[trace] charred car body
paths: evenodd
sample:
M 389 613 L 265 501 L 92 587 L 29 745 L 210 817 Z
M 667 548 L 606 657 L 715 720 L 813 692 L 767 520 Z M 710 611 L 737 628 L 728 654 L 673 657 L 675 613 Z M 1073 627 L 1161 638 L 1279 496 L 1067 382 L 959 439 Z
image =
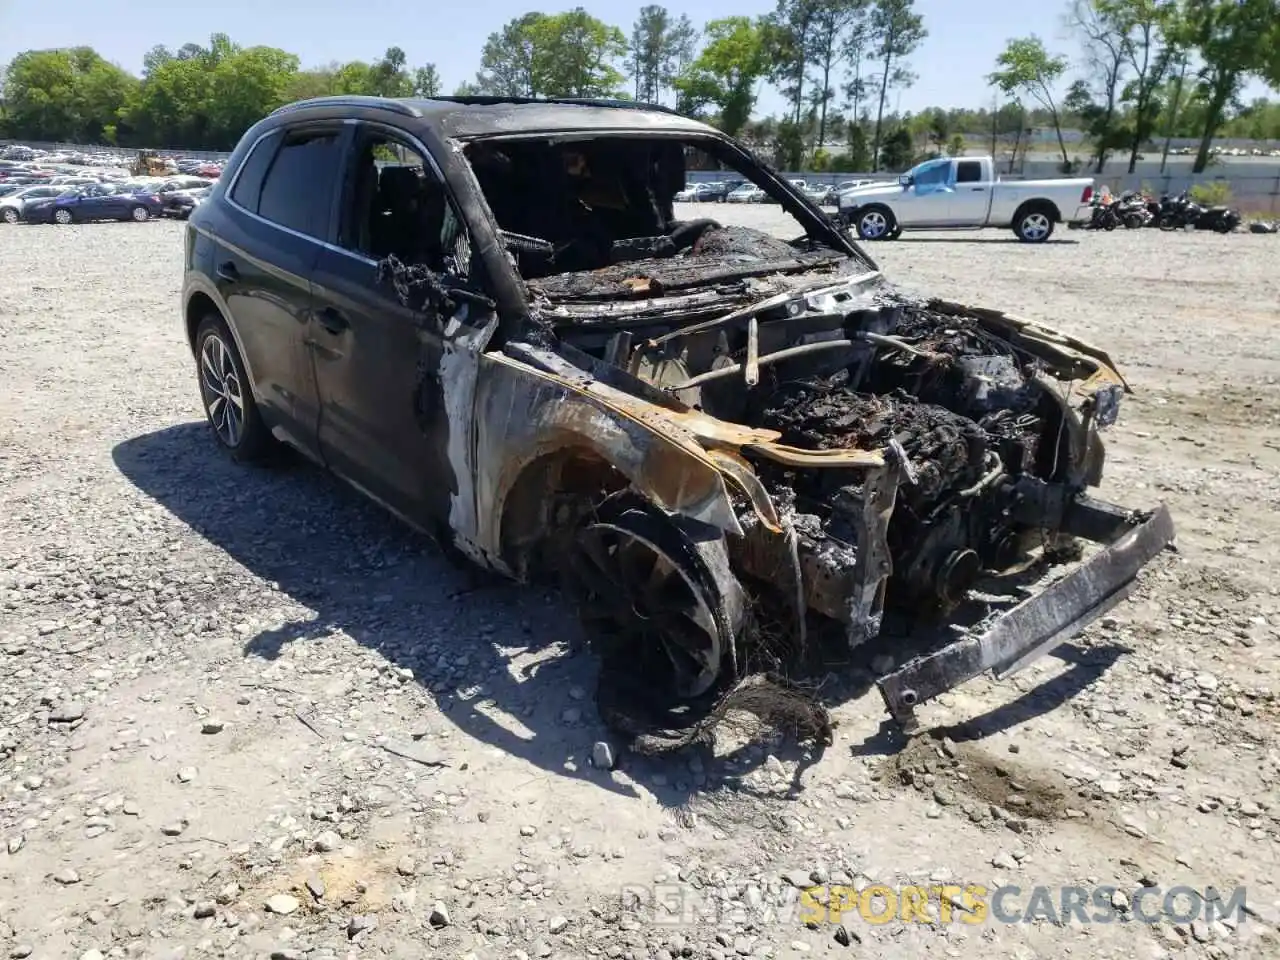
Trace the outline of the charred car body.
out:
M 985 618 L 879 680 L 892 715 L 908 723 L 917 704 L 988 669 L 1007 670 L 1065 640 L 1122 596 L 1140 568 L 1173 539 L 1169 515 L 1108 506 L 1085 495 L 1102 477 L 1100 430 L 1114 421 L 1126 385 L 1105 352 L 1037 324 L 988 309 L 909 297 L 893 289 L 871 259 L 806 197 L 716 130 L 658 108 L 600 101 L 519 101 L 481 98 L 402 101 L 347 97 L 312 100 L 282 108 L 249 131 L 187 229 L 183 315 L 208 416 L 220 443 L 240 459 L 254 459 L 282 439 L 477 563 L 520 579 L 555 570 L 572 587 L 607 670 L 625 670 L 669 705 L 705 702 L 734 679 L 766 666 L 756 647 L 762 632 L 801 639 L 836 629 L 854 646 L 876 636 L 896 610 L 910 623 L 954 620 L 982 576 L 1069 563 L 1065 576 L 1004 610 L 988 596 Z M 765 190 L 798 222 L 795 240 L 707 220 L 677 221 L 673 205 L 693 149 Z M 1103 545 L 1085 558 L 1078 539 Z

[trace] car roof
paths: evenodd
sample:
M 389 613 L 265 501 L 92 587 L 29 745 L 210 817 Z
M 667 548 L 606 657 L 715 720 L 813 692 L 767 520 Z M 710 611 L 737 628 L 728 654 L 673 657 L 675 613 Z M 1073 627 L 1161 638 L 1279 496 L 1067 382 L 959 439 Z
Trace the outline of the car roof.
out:
M 336 96 L 315 98 L 284 105 L 270 116 L 280 117 L 297 112 L 331 112 L 335 108 L 391 112 L 436 128 L 444 137 L 465 138 L 498 135 L 629 130 L 720 135 L 714 128 L 657 105 L 625 100 L 574 98 L 554 99 L 486 97 L 395 98 Z

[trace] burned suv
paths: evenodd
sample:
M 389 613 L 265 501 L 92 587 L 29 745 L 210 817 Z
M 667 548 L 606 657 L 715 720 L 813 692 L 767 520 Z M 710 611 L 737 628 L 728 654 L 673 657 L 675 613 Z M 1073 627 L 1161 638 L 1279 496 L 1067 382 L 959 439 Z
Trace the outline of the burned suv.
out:
M 1099 431 L 1114 421 L 1127 387 L 1105 352 L 1023 318 L 896 291 L 865 252 L 805 195 L 717 130 L 657 107 L 608 101 L 464 98 L 417 100 L 332 97 L 286 105 L 249 130 L 186 230 L 183 318 L 215 438 L 236 460 L 256 460 L 284 441 L 476 563 L 519 579 L 554 573 L 572 590 L 607 674 L 624 672 L 666 705 L 704 704 L 753 671 L 786 672 L 786 664 L 761 654 L 825 632 L 861 645 L 891 624 L 961 626 L 878 680 L 891 714 L 910 723 L 914 706 L 983 671 L 1006 672 L 1069 638 L 1123 595 L 1140 568 L 1174 538 L 1168 513 L 1118 508 L 1088 497 L 1104 470 Z M 749 180 L 778 203 L 752 218 L 790 219 L 793 236 L 680 216 L 673 200 L 694 168 Z

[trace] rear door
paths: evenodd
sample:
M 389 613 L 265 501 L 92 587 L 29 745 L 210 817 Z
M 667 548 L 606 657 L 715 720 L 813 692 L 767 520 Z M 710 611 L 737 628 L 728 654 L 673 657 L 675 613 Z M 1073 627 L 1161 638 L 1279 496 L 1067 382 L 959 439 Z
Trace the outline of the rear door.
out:
M 221 219 L 214 259 L 216 282 L 230 313 L 234 332 L 244 354 L 264 419 L 270 427 L 307 451 L 315 453 L 318 406 L 313 367 L 306 341 L 312 305 L 311 276 L 332 227 L 343 153 L 350 136 L 349 128 L 339 122 L 303 123 L 270 132 L 256 143 L 227 188 L 227 216 Z
M 950 196 L 950 219 L 955 225 L 978 227 L 985 225 L 988 217 L 991 197 L 991 183 L 984 181 L 982 161 L 974 159 L 959 159 L 954 162 L 954 191 Z
M 470 400 L 470 394 L 446 397 L 438 374 L 454 331 L 445 333 L 440 310 L 431 304 L 417 311 L 402 304 L 391 283 L 380 278 L 379 265 L 388 258 L 430 270 L 433 279 L 446 279 L 461 272 L 451 252 L 465 235 L 441 177 L 424 146 L 404 133 L 377 123 L 358 124 L 347 167 L 336 243 L 322 252 L 315 276 L 315 305 L 309 333 L 321 403 L 319 434 L 322 455 L 331 468 L 425 529 L 448 519 L 452 497 L 459 491 L 450 457 L 450 410 L 470 427 L 470 411 L 454 409 Z

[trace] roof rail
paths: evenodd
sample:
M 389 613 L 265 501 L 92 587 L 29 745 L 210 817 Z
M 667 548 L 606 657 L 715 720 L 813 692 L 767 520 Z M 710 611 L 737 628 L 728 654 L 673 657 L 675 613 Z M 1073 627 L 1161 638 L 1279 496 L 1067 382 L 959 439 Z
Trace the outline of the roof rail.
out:
M 476 96 L 438 96 L 426 99 L 476 106 L 511 104 L 562 104 L 656 111 L 678 116 L 682 115 L 673 109 L 662 105 L 640 101 L 614 98 L 534 97 L 474 95 Z
M 305 108 L 331 106 L 346 107 L 361 107 L 384 110 L 420 119 L 423 115 L 419 109 L 401 100 L 374 96 L 348 95 L 335 95 L 310 98 L 283 105 L 272 112 L 271 116 Z

